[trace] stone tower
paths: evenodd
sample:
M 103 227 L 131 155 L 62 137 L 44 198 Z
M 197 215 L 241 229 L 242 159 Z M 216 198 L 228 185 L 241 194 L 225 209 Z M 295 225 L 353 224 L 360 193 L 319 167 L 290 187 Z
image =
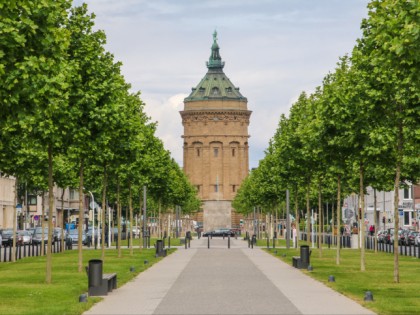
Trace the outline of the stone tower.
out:
M 183 152 L 184 170 L 197 190 L 199 196 L 203 202 L 203 225 L 204 231 L 225 227 L 239 227 L 239 216 L 234 213 L 231 203 L 243 179 L 247 176 L 249 167 L 248 148 L 248 128 L 251 112 L 247 108 L 247 100 L 232 83 L 223 71 L 224 63 L 221 58 L 217 41 L 217 33 L 214 32 L 210 58 L 206 64 L 208 69 L 205 76 L 184 101 L 184 110 L 180 112 L 184 129 L 183 137 L 184 141 Z

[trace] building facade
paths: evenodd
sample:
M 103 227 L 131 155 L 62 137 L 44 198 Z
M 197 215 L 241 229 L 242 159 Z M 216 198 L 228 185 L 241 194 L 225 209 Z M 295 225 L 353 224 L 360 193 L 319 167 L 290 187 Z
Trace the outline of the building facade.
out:
M 199 196 L 203 203 L 203 227 L 205 231 L 225 227 L 239 227 L 239 217 L 232 208 L 232 201 L 243 179 L 247 176 L 249 167 L 248 146 L 249 135 L 248 130 L 251 113 L 247 107 L 247 100 L 232 83 L 223 71 L 224 63 L 220 56 L 216 31 L 213 35 L 213 44 L 211 48 L 211 55 L 207 64 L 208 71 L 200 82 L 184 100 L 184 110 L 180 112 L 184 129 L 183 138 L 183 169 L 197 190 Z
M 384 230 L 394 227 L 394 191 L 376 191 L 371 187 L 367 187 L 365 197 L 365 216 L 361 222 L 357 216 L 357 212 L 360 202 L 359 197 L 356 193 L 344 199 L 342 213 L 343 224 L 353 225 L 353 223 L 360 222 L 367 231 L 370 225 L 375 225 L 375 219 L 378 224 L 377 230 Z M 399 227 L 406 229 L 414 229 L 418 230 L 420 227 L 420 186 L 407 183 L 406 187 L 399 189 L 398 193 L 399 203 L 398 207 L 399 211 Z M 374 205 L 375 195 L 376 193 L 376 212 Z
M 31 193 L 23 190 L 18 198 L 22 201 L 16 206 L 15 195 L 15 178 L 0 176 L 0 229 L 12 229 L 15 220 L 19 229 L 24 229 L 41 225 L 42 220 L 48 220 L 49 216 L 49 197 L 48 192 L 36 194 Z M 62 227 L 64 223 L 77 222 L 79 215 L 79 193 L 77 189 L 68 188 L 64 189 L 54 186 L 54 205 L 52 217 L 54 227 Z M 87 194 L 84 198 L 84 209 L 86 222 L 92 215 L 92 210 L 88 210 L 91 195 Z M 44 217 L 42 214 L 42 208 L 44 208 Z M 15 207 L 17 208 L 14 213 Z

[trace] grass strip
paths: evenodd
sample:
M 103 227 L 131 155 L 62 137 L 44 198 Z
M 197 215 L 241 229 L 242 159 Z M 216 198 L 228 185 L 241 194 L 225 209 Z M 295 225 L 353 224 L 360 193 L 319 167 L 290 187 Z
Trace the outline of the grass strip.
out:
M 0 314 L 81 314 L 103 298 L 99 297 L 89 297 L 87 303 L 79 303 L 79 296 L 88 290 L 88 278 L 85 271 L 78 273 L 78 250 L 72 250 L 53 255 L 53 261 L 52 284 L 45 284 L 45 276 L 46 260 L 45 256 L 25 258 L 14 263 L 0 263 L 0 294 L 1 298 L 0 309 Z M 117 273 L 118 287 L 131 280 L 138 274 L 163 258 L 155 258 L 155 249 L 145 250 L 135 250 L 133 256 L 129 256 L 129 250 L 122 249 L 122 258 L 117 258 L 117 250 L 107 250 L 105 256 L 103 267 L 103 273 Z M 101 250 L 83 250 L 83 265 L 87 267 L 89 259 L 101 259 Z M 135 271 L 131 272 L 129 267 L 134 267 Z M 149 264 L 144 264 L 146 259 Z
M 366 251 L 366 271 L 360 272 L 360 250 L 354 249 L 341 249 L 341 256 L 340 265 L 336 265 L 336 252 L 335 248 L 328 249 L 323 247 L 321 258 L 317 249 L 311 249 L 310 263 L 313 267 L 313 271 L 301 270 L 317 280 L 379 314 L 419 314 L 420 310 L 420 301 L 419 297 L 420 287 L 420 259 L 407 256 L 399 256 L 399 263 L 400 283 L 394 283 L 393 276 L 394 264 L 393 259 L 393 254 L 380 252 Z M 292 265 L 292 256 L 300 256 L 300 249 L 291 249 L 279 248 L 277 249 L 264 249 L 268 252 L 289 264 Z M 373 295 L 374 301 L 370 302 L 364 302 L 365 291 L 371 291 Z M 330 275 L 335 276 L 335 282 L 327 282 Z
M 171 238 L 170 241 L 170 245 L 173 246 L 180 246 L 184 244 L 181 244 L 181 238 Z M 143 247 L 143 239 L 136 238 L 135 240 L 134 238 L 133 246 L 138 248 L 140 244 L 140 247 Z M 154 245 L 158 239 L 162 239 L 160 238 L 156 238 L 152 237 L 150 240 L 150 244 L 151 248 L 155 246 Z M 121 241 L 121 246 L 126 247 L 128 246 L 128 239 L 126 239 Z M 168 238 L 166 238 L 165 241 L 165 247 L 169 246 L 168 245 Z M 116 246 L 116 241 L 112 242 L 111 246 Z M 183 240 L 186 238 L 182 238 Z

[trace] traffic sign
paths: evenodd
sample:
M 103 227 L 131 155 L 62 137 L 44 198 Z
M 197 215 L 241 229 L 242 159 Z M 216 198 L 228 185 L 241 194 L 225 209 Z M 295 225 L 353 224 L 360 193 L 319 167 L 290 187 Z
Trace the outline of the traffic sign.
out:
M 39 219 L 39 216 L 38 215 L 34 215 L 33 219 L 36 221 L 40 220 Z

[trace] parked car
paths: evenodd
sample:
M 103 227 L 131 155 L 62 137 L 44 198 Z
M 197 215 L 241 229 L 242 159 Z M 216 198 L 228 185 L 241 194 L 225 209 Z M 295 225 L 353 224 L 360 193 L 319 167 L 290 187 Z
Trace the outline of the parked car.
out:
M 385 243 L 386 241 L 387 231 L 385 230 L 380 230 L 379 232 L 378 230 L 377 237 L 378 243 Z
M 202 235 L 205 237 L 209 236 L 216 237 L 221 237 L 230 235 L 231 236 L 235 236 L 235 232 L 228 228 L 224 228 L 220 229 L 217 229 L 212 231 L 206 232 Z
M 23 244 L 31 244 L 32 242 L 32 236 L 30 232 L 26 230 L 20 230 L 22 231 L 18 231 L 18 234 L 21 239 L 18 240 Z
M 71 240 L 73 244 L 78 244 L 79 238 L 79 233 L 78 229 L 72 229 L 68 231 L 68 233 L 67 237 Z M 84 231 L 82 231 L 82 243 L 83 245 L 87 245 L 87 239 L 86 232 Z
M 419 233 L 415 231 L 409 231 L 406 236 L 405 241 L 405 245 L 415 245 L 415 239 L 416 237 Z
M 59 227 L 55 227 L 57 228 L 54 228 L 53 233 L 55 242 L 56 241 L 61 241 L 63 234 L 64 236 L 64 240 L 66 237 L 66 231 L 63 232 L 63 229 Z
M 6 229 L 1 231 L 2 237 L 2 245 L 5 246 L 10 246 L 12 244 L 13 240 L 13 230 L 9 229 Z
M 40 244 L 42 243 L 42 239 L 44 239 L 44 243 L 47 244 L 48 242 L 48 232 L 49 232 L 48 228 L 44 228 L 44 230 L 42 230 L 42 227 L 37 227 L 35 230 L 34 234 L 32 237 L 32 243 L 35 244 Z M 52 241 L 54 244 L 54 236 L 52 231 L 51 234 Z

